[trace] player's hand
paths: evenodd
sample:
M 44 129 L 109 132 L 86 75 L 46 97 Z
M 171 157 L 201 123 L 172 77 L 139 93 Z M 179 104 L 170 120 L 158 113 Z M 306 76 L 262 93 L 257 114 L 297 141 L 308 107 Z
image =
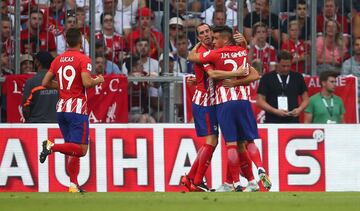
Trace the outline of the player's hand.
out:
M 104 78 L 103 75 L 98 75 L 95 79 L 97 82 L 97 84 L 100 84 L 104 82 Z
M 244 68 L 244 66 L 240 66 L 236 71 L 239 75 L 237 76 L 245 76 L 249 75 L 250 69 L 249 64 L 246 64 Z
M 288 111 L 287 110 L 277 109 L 275 113 L 275 115 L 282 117 L 286 117 L 290 116 Z
M 240 32 L 236 31 L 233 36 L 234 39 L 237 44 L 245 48 L 247 47 L 247 42 L 245 38 Z

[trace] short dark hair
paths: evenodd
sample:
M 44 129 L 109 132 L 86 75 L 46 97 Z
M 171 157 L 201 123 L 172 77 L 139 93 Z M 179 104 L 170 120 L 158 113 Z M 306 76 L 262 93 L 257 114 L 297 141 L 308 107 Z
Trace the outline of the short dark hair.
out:
M 307 6 L 307 4 L 306 0 L 298 0 L 298 3 L 296 4 L 300 5 L 298 4 L 305 5 Z
M 327 81 L 329 77 L 333 77 L 335 78 L 340 74 L 336 72 L 331 70 L 326 70 L 322 72 L 321 72 L 319 77 L 320 83 L 320 85 L 322 81 L 323 82 Z
M 43 17 L 44 15 L 44 13 L 42 12 L 43 11 L 38 8 L 33 8 L 30 10 L 29 17 L 34 13 L 42 14 Z
M 281 50 L 283 51 L 280 51 L 277 57 L 279 63 L 281 60 L 292 60 L 293 57 L 292 56 L 290 52 L 285 50 Z
M 66 41 L 70 48 L 76 47 L 78 44 L 82 43 L 82 35 L 79 29 L 77 28 L 72 28 L 68 30 L 67 29 L 66 36 Z
M 223 26 L 215 26 L 213 29 L 213 33 L 220 33 L 222 37 L 223 36 L 227 36 L 230 41 L 234 44 L 235 44 L 235 40 L 233 38 L 233 32 L 232 28 L 228 27 L 230 26 L 225 25 Z
M 201 23 L 200 24 L 196 26 L 196 36 L 199 36 L 198 28 L 201 26 L 205 25 L 208 26 L 211 31 L 211 28 L 209 24 L 203 22 Z
M 102 26 L 103 24 L 104 18 L 106 15 L 110 15 L 113 19 L 114 17 L 115 16 L 111 13 L 107 12 L 103 13 L 100 15 L 100 22 Z
M 184 40 L 188 41 L 187 37 L 183 34 L 178 34 L 180 35 L 176 36 L 175 41 L 174 40 L 175 46 L 179 41 Z
M 135 45 L 139 42 L 145 41 L 149 43 L 150 45 L 150 40 L 148 38 L 144 38 L 140 37 L 140 38 L 135 39 L 134 44 L 135 42 Z
M 227 16 L 226 12 L 223 10 L 215 10 L 213 13 L 212 20 L 214 20 L 214 18 L 216 14 L 216 13 L 220 13 L 224 14 L 225 19 L 226 21 Z
M 9 16 L 5 15 L 1 15 L 1 21 L 6 21 L 11 22 L 11 20 Z
M 132 67 L 140 60 L 140 57 L 136 56 L 132 55 L 134 56 L 128 57 L 130 58 L 125 59 L 125 65 L 129 73 L 130 72 L 132 71 Z

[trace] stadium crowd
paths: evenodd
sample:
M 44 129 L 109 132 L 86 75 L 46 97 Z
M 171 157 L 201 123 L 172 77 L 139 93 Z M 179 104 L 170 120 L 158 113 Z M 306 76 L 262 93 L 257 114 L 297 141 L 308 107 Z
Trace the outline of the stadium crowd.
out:
M 94 74 L 119 74 L 138 77 L 148 76 L 159 77 L 163 75 L 178 76 L 193 73 L 193 64 L 186 59 L 190 51 L 197 42 L 195 28 L 201 21 L 214 26 L 226 25 L 238 30 L 238 15 L 243 15 L 243 32 L 248 44 L 250 61 L 262 75 L 276 69 L 277 55 L 281 50 L 288 50 L 292 56 L 291 70 L 296 72 L 309 75 L 314 74 L 318 75 L 325 70 L 331 70 L 341 74 L 352 74 L 360 78 L 360 1 L 318 0 L 316 37 L 311 37 L 310 0 L 275 0 L 244 0 L 243 8 L 238 8 L 237 0 L 170 0 L 169 26 L 164 26 L 164 4 L 168 1 L 158 0 L 97 0 L 91 2 L 95 4 L 95 59 Z M 25 74 L 32 74 L 39 71 L 35 63 L 37 53 L 44 51 L 50 52 L 55 57 L 66 50 L 65 33 L 71 28 L 79 28 L 83 34 L 82 51 L 88 56 L 92 45 L 90 37 L 90 0 L 21 0 L 21 26 L 15 26 L 15 0 L 1 1 L 0 34 L 0 78 L 16 73 Z M 159 100 L 162 96 L 162 86 L 157 83 L 129 83 L 129 122 L 159 122 L 163 121 Z M 183 115 L 182 106 L 182 87 L 174 87 L 178 116 Z M 20 39 L 20 71 L 14 71 L 15 39 Z M 169 47 L 169 71 L 164 71 L 162 61 L 164 57 L 162 53 L 165 46 Z M 311 55 L 311 39 L 316 39 L 316 55 Z M 316 57 L 317 69 L 313 71 L 311 65 L 311 57 Z M 20 37 L 15 37 L 15 27 L 20 27 Z M 169 44 L 165 45 L 164 40 L 165 36 L 169 36 Z M 169 35 L 164 34 L 164 27 L 169 27 Z M 6 121 L 3 113 L 2 122 Z

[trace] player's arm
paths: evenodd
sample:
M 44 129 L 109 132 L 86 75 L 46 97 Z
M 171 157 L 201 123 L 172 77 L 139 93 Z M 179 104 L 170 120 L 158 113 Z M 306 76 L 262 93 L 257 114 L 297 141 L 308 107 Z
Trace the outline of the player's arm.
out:
M 232 71 L 216 70 L 211 69 L 207 71 L 207 72 L 209 76 L 210 77 L 214 79 L 220 80 L 229 78 L 234 77 L 238 77 L 247 76 L 249 73 L 249 68 L 247 67 L 240 66 L 236 71 Z
M 81 76 L 83 85 L 85 88 L 90 88 L 95 86 L 103 82 L 104 82 L 104 77 L 102 75 L 98 75 L 96 78 L 92 78 L 89 72 L 81 72 Z
M 42 86 L 43 86 L 49 89 L 57 89 L 59 88 L 58 83 L 54 80 L 53 79 L 55 75 L 51 70 L 49 70 L 44 77 L 42 81 Z
M 229 87 L 239 86 L 248 85 L 251 83 L 260 79 L 260 75 L 259 74 L 254 67 L 250 67 L 249 74 L 244 78 L 238 79 L 234 78 L 228 79 L 222 81 L 223 86 L 226 87 L 231 88 Z
M 200 53 L 197 53 L 196 51 L 201 44 L 200 42 L 195 45 L 195 46 L 190 52 L 187 58 L 190 62 L 201 63 L 200 57 Z

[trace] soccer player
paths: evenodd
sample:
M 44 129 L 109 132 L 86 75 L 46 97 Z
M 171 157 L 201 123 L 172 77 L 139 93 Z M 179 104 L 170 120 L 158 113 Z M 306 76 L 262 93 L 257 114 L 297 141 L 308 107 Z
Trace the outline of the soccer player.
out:
M 94 87 L 104 81 L 104 77 L 100 75 L 93 79 L 90 74 L 92 68 L 90 58 L 80 52 L 82 41 L 82 36 L 80 30 L 76 28 L 72 28 L 67 31 L 66 36 L 66 41 L 69 47 L 67 51 L 55 58 L 51 65 L 42 82 L 45 87 L 59 90 L 59 100 L 56 107 L 58 123 L 65 142 L 64 144 L 56 144 L 49 140 L 43 141 L 43 149 L 39 156 L 40 163 L 44 163 L 48 155 L 54 152 L 59 152 L 68 156 L 67 169 L 70 179 L 69 192 L 82 192 L 77 180 L 80 167 L 80 157 L 85 156 L 88 149 L 89 122 L 88 115 L 86 88 Z M 56 76 L 57 81 L 52 80 Z
M 208 189 L 203 182 L 203 178 L 211 160 L 213 152 L 218 142 L 218 122 L 216 117 L 215 102 L 215 88 L 213 79 L 209 77 L 210 73 L 212 77 L 219 78 L 219 77 L 226 78 L 234 76 L 240 76 L 246 72 L 242 71 L 229 72 L 214 70 L 210 72 L 206 73 L 204 67 L 199 64 L 194 64 L 194 70 L 196 77 L 196 90 L 192 100 L 192 109 L 197 136 L 206 138 L 206 142 L 199 150 L 198 155 L 188 174 L 181 178 L 181 183 L 191 191 L 207 191 Z M 201 53 L 209 51 L 212 47 L 212 32 L 209 25 L 205 23 L 200 23 L 196 29 L 197 37 L 201 44 L 196 49 L 197 52 Z
M 221 80 L 216 83 L 216 112 L 220 127 L 221 127 L 227 147 L 229 167 L 235 173 L 234 169 L 240 164 L 242 170 L 249 183 L 244 191 L 248 192 L 253 191 L 258 191 L 259 187 L 253 175 L 251 165 L 252 164 L 245 145 L 245 140 L 252 140 L 258 138 L 258 130 L 249 99 L 249 86 L 237 86 L 229 88 L 223 86 Z M 231 72 L 235 71 L 240 67 L 248 67 L 247 58 L 247 50 L 242 47 L 234 45 L 232 29 L 226 26 L 214 27 L 213 43 L 216 50 L 198 54 L 193 49 L 188 56 L 189 61 L 205 64 L 209 64 L 206 69 L 208 72 L 212 69 L 223 70 Z M 251 68 L 250 73 L 255 72 L 255 69 Z M 241 188 L 238 184 L 235 189 Z

